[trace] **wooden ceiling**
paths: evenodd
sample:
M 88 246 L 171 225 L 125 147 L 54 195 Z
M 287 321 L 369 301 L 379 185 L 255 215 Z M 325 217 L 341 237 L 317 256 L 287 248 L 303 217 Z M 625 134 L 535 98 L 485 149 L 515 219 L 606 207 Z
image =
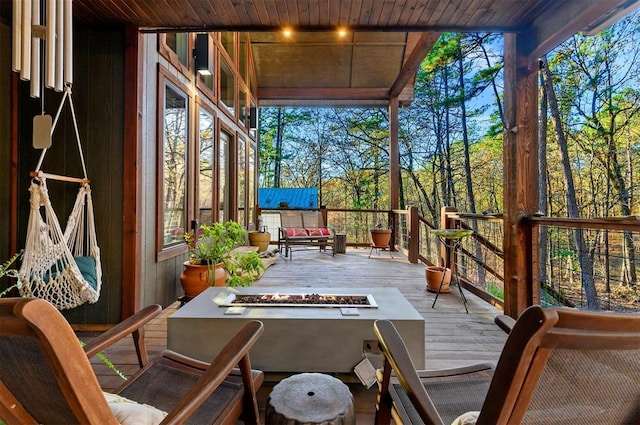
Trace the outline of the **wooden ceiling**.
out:
M 531 56 L 545 53 L 576 32 L 594 27 L 619 11 L 638 4 L 638 0 L 304 0 L 73 0 L 74 16 L 77 23 L 98 26 L 136 25 L 144 32 L 233 30 L 251 32 L 254 58 L 257 68 L 260 104 L 386 104 L 390 94 L 410 99 L 412 78 L 421 60 L 442 31 L 475 31 L 516 32 L 526 34 Z M 10 21 L 11 0 L 0 0 L 0 15 Z M 280 33 L 285 26 L 295 30 L 291 38 L 285 40 Z M 345 38 L 337 39 L 337 28 L 345 28 L 348 32 Z

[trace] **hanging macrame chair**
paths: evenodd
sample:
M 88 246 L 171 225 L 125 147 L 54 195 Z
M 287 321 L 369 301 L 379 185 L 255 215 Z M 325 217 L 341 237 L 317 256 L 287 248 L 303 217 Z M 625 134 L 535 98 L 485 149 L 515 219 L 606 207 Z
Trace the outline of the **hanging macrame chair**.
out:
M 60 310 L 73 308 L 85 303 L 94 303 L 98 300 L 101 286 L 101 273 L 100 251 L 97 242 L 91 192 L 80 140 L 70 87 L 67 87 L 52 126 L 52 132 L 54 131 L 64 104 L 68 99 L 72 115 L 76 138 L 85 178 L 68 177 L 45 173 L 40 170 L 47 149 L 43 149 L 30 186 L 30 212 L 22 264 L 19 271 L 20 289 L 21 296 L 42 298 L 50 302 Z M 63 232 L 51 203 L 46 183 L 48 179 L 81 183 L 75 203 Z

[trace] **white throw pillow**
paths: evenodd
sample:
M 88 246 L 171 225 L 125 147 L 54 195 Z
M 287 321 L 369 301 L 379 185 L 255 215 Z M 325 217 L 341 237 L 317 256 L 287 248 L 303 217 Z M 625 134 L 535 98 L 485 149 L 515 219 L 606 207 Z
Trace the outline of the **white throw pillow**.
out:
M 104 392 L 105 397 L 113 414 L 121 425 L 158 425 L 167 415 L 167 413 L 149 405 L 139 403 L 118 395 Z
M 451 425 L 475 425 L 480 412 L 478 411 L 471 411 L 463 414 L 458 417 L 453 421 Z

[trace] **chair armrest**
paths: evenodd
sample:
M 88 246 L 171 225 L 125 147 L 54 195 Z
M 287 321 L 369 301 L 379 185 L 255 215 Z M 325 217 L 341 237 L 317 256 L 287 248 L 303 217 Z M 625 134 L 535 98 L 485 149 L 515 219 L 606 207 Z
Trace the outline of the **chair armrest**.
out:
M 512 329 L 516 322 L 516 320 L 509 316 L 505 315 L 499 315 L 495 317 L 494 321 L 498 327 L 499 327 L 508 334 L 510 333 Z
M 421 379 L 460 376 L 482 373 L 487 373 L 492 374 L 493 372 L 494 365 L 490 363 L 479 363 L 476 364 L 454 368 L 437 370 L 417 370 L 416 372 Z
M 245 391 L 244 414 L 249 416 L 245 418 L 245 423 L 254 423 L 258 421 L 258 410 L 256 396 L 256 389 L 253 384 L 251 367 L 249 359 L 249 352 L 263 331 L 263 323 L 255 320 L 246 323 L 224 347 L 202 374 L 195 384 L 175 406 L 162 423 L 182 423 L 205 401 L 235 368 L 239 366 Z M 168 359 L 179 362 L 184 365 L 200 369 L 204 363 L 191 360 L 179 354 L 167 350 L 162 354 Z
M 159 315 L 162 310 L 160 305 L 155 304 L 146 307 L 95 338 L 84 346 L 85 354 L 90 358 L 114 344 L 129 335 L 132 335 L 137 352 L 139 365 L 142 367 L 147 363 L 148 359 L 146 348 L 144 344 L 144 325 L 154 318 Z

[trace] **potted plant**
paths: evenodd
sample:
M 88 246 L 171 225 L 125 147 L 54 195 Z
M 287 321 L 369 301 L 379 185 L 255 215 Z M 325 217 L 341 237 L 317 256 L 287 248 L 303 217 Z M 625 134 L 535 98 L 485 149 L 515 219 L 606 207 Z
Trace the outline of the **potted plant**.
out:
M 258 246 L 258 252 L 262 252 L 267 250 L 270 244 L 271 234 L 267 231 L 266 227 L 260 224 L 257 231 L 248 232 L 249 241 L 251 246 Z M 258 222 L 261 223 L 262 221 L 262 217 L 258 215 Z
M 441 266 L 426 266 L 425 271 L 425 275 L 427 286 L 427 290 L 431 292 L 438 292 L 439 287 L 441 293 L 446 293 L 450 291 L 451 273 L 451 269 Z M 440 287 L 441 283 L 443 285 Z
M 378 247 L 383 248 L 389 247 L 390 243 L 391 235 L 391 229 L 387 229 L 383 228 L 381 224 L 377 224 L 375 228 L 370 229 L 371 238 L 371 242 L 374 247 Z
M 231 221 L 209 225 L 201 225 L 197 234 L 190 232 L 183 235 L 189 247 L 189 260 L 184 263 L 185 268 L 180 278 L 187 297 L 194 297 L 204 290 L 209 286 L 248 286 L 259 277 L 264 266 L 257 252 L 253 251 L 243 251 L 236 248 L 246 244 L 247 232 L 239 223 Z

